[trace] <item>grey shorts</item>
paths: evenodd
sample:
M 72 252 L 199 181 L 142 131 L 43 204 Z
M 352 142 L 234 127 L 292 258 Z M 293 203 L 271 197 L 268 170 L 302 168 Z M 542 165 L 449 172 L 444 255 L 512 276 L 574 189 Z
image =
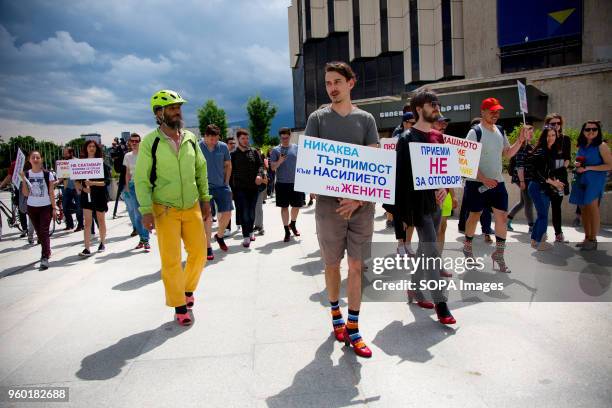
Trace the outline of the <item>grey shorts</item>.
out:
M 349 220 L 345 220 L 342 216 L 335 212 L 339 205 L 335 197 L 318 196 L 316 203 L 315 216 L 317 235 L 322 257 L 325 265 L 336 265 L 343 259 L 345 250 L 350 258 L 364 260 L 368 258 L 370 254 L 374 223 L 375 203 L 367 203 L 355 211 Z

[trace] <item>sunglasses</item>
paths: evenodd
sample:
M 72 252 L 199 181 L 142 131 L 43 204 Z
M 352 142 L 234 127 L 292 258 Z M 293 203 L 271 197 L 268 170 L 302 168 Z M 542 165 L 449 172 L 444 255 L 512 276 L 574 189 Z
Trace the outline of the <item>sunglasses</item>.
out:
M 551 126 L 555 126 L 559 125 L 560 127 L 561 122 L 549 122 L 550 127 Z
M 592 127 L 594 128 L 585 128 L 584 131 L 587 132 L 593 132 L 598 131 L 598 128 L 596 127 Z
M 130 143 L 135 144 L 141 143 L 140 142 L 140 140 L 130 140 Z
M 429 102 L 429 105 L 433 108 L 440 108 L 441 106 L 440 102 L 436 101 L 432 101 L 434 102 Z

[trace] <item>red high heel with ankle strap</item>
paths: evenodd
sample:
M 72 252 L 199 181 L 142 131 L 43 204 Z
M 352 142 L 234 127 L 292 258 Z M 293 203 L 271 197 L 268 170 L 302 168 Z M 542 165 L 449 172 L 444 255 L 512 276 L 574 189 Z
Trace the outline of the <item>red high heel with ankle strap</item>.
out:
M 345 326 L 344 335 L 344 342 L 347 347 L 351 346 L 355 354 L 361 357 L 368 358 L 372 357 L 372 351 L 366 346 L 361 337 L 359 337 L 357 341 L 353 341 L 348 333 L 348 331 Z
M 345 342 L 345 328 L 346 328 L 345 324 L 341 324 L 343 325 L 337 327 L 333 327 L 334 336 L 338 342 Z
M 414 301 L 416 304 L 422 308 L 427 309 L 433 309 L 435 305 L 431 302 L 427 301 L 417 301 L 416 298 L 416 292 L 409 290 L 407 290 L 408 299 L 408 303 L 412 303 Z
M 186 305 L 188 309 L 192 309 L 194 305 L 195 300 L 193 295 L 191 296 L 186 296 Z

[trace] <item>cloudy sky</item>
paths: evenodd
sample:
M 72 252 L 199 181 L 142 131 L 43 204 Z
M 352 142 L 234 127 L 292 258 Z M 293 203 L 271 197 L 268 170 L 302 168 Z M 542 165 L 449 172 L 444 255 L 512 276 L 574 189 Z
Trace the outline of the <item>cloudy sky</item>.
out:
M 184 118 L 187 125 L 195 125 L 197 121 L 195 110 L 211 97 L 228 113 L 230 121 L 246 119 L 245 103 L 249 96 L 258 93 L 277 104 L 280 115 L 292 115 L 292 85 L 288 54 L 287 11 L 290 0 L 181 0 L 174 1 L 98 0 L 69 1 L 55 0 L 0 1 L 0 134 L 4 139 L 21 134 L 62 142 L 92 131 L 100 131 L 107 142 L 124 130 L 144 132 L 153 128 L 154 123 L 149 108 L 149 99 L 155 90 L 165 88 L 177 90 L 189 101 L 184 110 Z

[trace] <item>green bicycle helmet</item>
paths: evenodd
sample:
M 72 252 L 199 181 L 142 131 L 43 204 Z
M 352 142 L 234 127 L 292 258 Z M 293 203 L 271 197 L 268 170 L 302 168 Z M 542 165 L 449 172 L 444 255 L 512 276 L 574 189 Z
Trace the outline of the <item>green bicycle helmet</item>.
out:
M 181 97 L 179 93 L 172 90 L 160 90 L 153 95 L 151 99 L 151 107 L 154 114 L 157 109 L 162 108 L 169 105 L 186 103 L 187 101 Z

